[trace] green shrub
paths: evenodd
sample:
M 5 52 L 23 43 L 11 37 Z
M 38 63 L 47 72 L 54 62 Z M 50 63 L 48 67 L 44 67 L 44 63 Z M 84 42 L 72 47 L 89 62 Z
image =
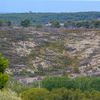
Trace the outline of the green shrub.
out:
M 23 100 L 44 100 L 49 93 L 49 91 L 45 89 L 41 88 L 42 89 L 37 88 L 34 88 L 30 89 L 21 93 L 21 96 Z
M 8 80 L 8 76 L 9 75 L 5 74 L 5 70 L 8 66 L 8 60 L 6 60 L 0 53 L 0 89 L 4 88 L 5 85 Z
M 24 20 L 22 20 L 20 24 L 22 25 L 20 26 L 26 27 L 30 26 L 30 20 L 26 19 Z
M 93 78 L 90 86 L 91 86 L 92 90 L 95 90 L 100 91 L 100 77 L 97 77 Z
M 52 90 L 52 94 L 55 94 L 56 96 L 56 94 L 60 96 L 60 98 L 63 98 L 61 99 L 57 99 L 60 100 L 100 100 L 100 92 L 96 91 L 90 91 L 92 92 L 88 91 L 84 91 L 83 93 L 80 89 L 75 90 L 69 89 L 71 90 L 68 90 L 64 88 L 59 88 L 61 89 L 56 89 Z M 51 100 L 52 100 L 52 99 L 51 98 Z
M 42 87 L 44 88 L 48 88 L 46 89 L 51 90 L 55 88 L 60 88 L 64 87 L 69 89 L 72 88 L 73 84 L 73 83 L 72 79 L 71 79 L 67 77 L 48 77 L 42 80 Z
M 43 79 L 41 83 L 43 88 L 48 88 L 46 89 L 51 90 L 57 88 L 62 88 L 63 87 L 69 89 L 75 89 L 73 90 L 78 89 L 79 89 L 83 91 L 89 90 L 88 91 L 94 90 L 99 91 L 100 91 L 100 77 L 78 77 L 73 79 L 66 77 L 47 77 Z
M 5 70 L 8 66 L 8 60 L 6 59 L 0 54 L 0 72 L 3 73 L 5 72 Z
M 39 89 L 35 88 L 34 89 L 30 89 L 26 91 L 25 91 L 21 94 L 22 100 L 100 100 L 100 92 L 96 91 L 84 91 L 84 92 L 79 89 L 75 90 L 71 89 L 69 90 L 65 88 L 54 89 L 51 91 L 47 91 L 46 89 L 42 88 Z
M 6 84 L 8 80 L 8 76 L 9 75 L 5 74 L 0 73 L 0 89 L 4 88 L 4 87 Z
M 51 21 L 52 26 L 51 24 L 51 26 L 55 28 L 60 28 L 60 24 L 59 21 L 55 20 L 53 21 Z

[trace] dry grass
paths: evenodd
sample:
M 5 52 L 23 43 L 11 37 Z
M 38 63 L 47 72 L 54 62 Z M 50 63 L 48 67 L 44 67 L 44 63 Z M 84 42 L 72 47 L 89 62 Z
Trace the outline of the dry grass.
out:
M 21 98 L 17 96 L 17 94 L 16 93 L 11 91 L 12 90 L 2 90 L 4 91 L 0 91 L 0 100 L 21 100 Z

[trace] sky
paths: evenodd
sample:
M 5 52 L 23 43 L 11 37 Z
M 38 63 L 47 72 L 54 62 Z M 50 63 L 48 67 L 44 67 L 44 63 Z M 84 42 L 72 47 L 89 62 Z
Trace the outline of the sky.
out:
M 83 12 L 87 11 L 85 12 L 90 11 L 100 11 L 100 0 L 0 0 L 0 13 L 5 13 L 20 12 L 30 12 L 28 11 L 37 12 Z

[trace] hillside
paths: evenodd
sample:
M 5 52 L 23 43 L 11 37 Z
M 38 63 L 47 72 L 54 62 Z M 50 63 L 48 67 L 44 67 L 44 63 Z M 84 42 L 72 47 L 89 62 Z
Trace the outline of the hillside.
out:
M 78 75 L 82 75 L 87 76 L 87 75 L 92 76 L 96 76 L 100 75 L 100 34 L 100 30 L 65 30 L 60 28 L 60 29 L 52 29 L 47 28 L 43 29 L 44 28 L 36 29 L 31 27 L 29 28 L 23 28 L 15 27 L 11 28 L 7 27 L 3 28 L 0 29 L 0 51 L 5 57 L 9 59 L 10 64 L 9 65 L 9 69 L 6 71 L 11 75 L 9 76 L 14 76 L 20 78 L 33 78 L 38 76 L 53 75 L 62 75 L 67 74 L 71 76 L 72 77 L 74 77 Z

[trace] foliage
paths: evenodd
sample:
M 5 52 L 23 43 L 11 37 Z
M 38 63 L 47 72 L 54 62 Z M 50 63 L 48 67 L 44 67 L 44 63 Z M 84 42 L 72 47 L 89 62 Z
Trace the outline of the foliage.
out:
M 0 89 L 4 88 L 4 87 L 6 84 L 8 80 L 8 76 L 9 75 L 5 74 L 0 73 Z
M 48 77 L 42 80 L 42 87 L 47 88 L 49 90 L 51 90 L 55 88 L 60 88 L 65 87 L 70 89 L 73 85 L 73 83 L 70 78 L 66 77 Z
M 30 26 L 30 20 L 26 19 L 21 21 L 21 26 L 26 27 Z
M 4 88 L 5 85 L 8 80 L 8 76 L 9 75 L 5 74 L 5 70 L 8 66 L 8 60 L 6 60 L 1 54 L 0 57 L 0 89 Z
M 60 26 L 60 25 L 59 21 L 53 20 L 55 21 L 51 21 L 51 26 L 55 28 L 59 28 Z
M 8 60 L 6 60 L 0 53 L 0 72 L 3 73 L 4 73 L 5 70 L 8 66 Z
M 93 20 L 92 22 L 94 27 L 96 28 L 100 28 L 100 20 Z
M 21 96 L 23 100 L 44 100 L 44 98 L 47 97 L 45 96 L 49 94 L 49 91 L 45 89 L 41 88 L 42 89 L 37 88 L 34 88 L 30 89 L 26 91 L 22 92 Z
M 20 25 L 20 22 L 24 19 L 29 19 L 32 23 L 33 25 L 36 24 L 34 25 L 39 24 L 43 24 L 47 23 L 52 20 L 57 20 L 62 23 L 66 22 L 67 21 L 80 21 L 91 20 L 95 19 L 93 20 L 99 19 L 100 15 L 100 12 L 85 12 L 71 13 L 32 13 L 28 12 L 30 13 L 19 13 L 5 14 L 0 14 L 0 20 L 7 20 L 12 21 L 12 24 L 15 25 Z
M 11 26 L 11 21 L 5 20 L 0 20 L 0 26 Z
M 11 21 L 7 21 L 7 25 L 10 26 L 12 25 Z
M 56 89 L 51 90 L 53 91 L 49 91 L 43 88 L 38 89 L 36 88 L 34 89 L 30 89 L 21 93 L 21 96 L 23 100 L 99 100 L 100 98 L 100 92 L 94 91 L 90 91 L 92 92 L 86 91 L 82 92 L 81 90 L 71 90 L 73 89 L 69 90 L 68 90 L 64 88 Z
M 100 16 L 100 12 L 80 12 L 78 13 L 20 13 L 4 14 L 0 14 L 0 26 L 2 26 L 2 25 L 5 21 L 7 25 L 8 22 L 7 21 L 11 22 L 12 25 L 21 25 L 19 24 L 25 20 L 22 19 L 28 20 L 28 22 L 30 21 L 32 26 L 35 26 L 40 27 L 41 24 L 42 25 L 46 24 L 51 21 L 52 22 L 54 27 L 58 27 L 58 28 L 60 27 L 60 23 L 64 23 L 64 27 L 81 28 L 79 27 L 86 28 L 100 28 L 100 21 L 98 20 Z M 30 22 L 27 26 L 25 21 L 24 26 L 26 27 L 30 25 Z M 8 27 L 10 24 L 9 22 Z M 39 26 L 37 26 L 38 24 Z
M 46 89 L 51 90 L 55 88 L 60 88 L 64 87 L 68 89 L 79 89 L 83 91 L 88 90 L 89 91 L 93 90 L 100 91 L 100 83 L 99 85 L 100 81 L 100 78 L 98 77 L 78 77 L 74 79 L 73 79 L 66 77 L 48 77 L 42 80 L 42 87 L 44 88 L 48 88 Z
M 13 82 L 11 82 L 9 87 L 7 88 L 9 88 L 13 91 L 15 91 L 19 94 L 22 99 L 23 100 L 99 100 L 100 96 L 100 87 L 99 82 L 100 84 L 100 78 L 98 77 L 78 77 L 74 79 L 73 79 L 66 77 L 62 76 L 64 77 L 48 77 L 44 79 L 43 80 L 41 83 L 42 87 L 40 88 L 34 88 L 36 87 L 32 88 L 33 87 L 26 88 L 22 86 L 23 85 L 17 83 L 17 85 L 11 86 Z M 10 97 L 12 95 L 11 93 Z M 12 100 L 11 98 L 10 100 Z
M 0 100 L 21 100 L 21 98 L 17 96 L 17 94 L 16 93 L 11 91 L 12 90 L 2 90 L 4 91 L 0 91 Z
M 4 25 L 3 24 L 2 20 L 0 20 L 0 26 Z
M 78 89 L 79 90 L 68 90 L 64 88 L 59 88 L 61 89 L 56 89 L 52 90 L 52 94 L 56 94 L 61 96 L 63 98 L 61 99 L 57 99 L 60 100 L 99 100 L 100 96 L 100 92 L 94 91 L 90 91 L 92 92 L 86 91 L 82 92 L 82 91 Z
M 68 28 L 67 27 L 69 26 L 69 23 L 68 22 L 64 22 L 64 27 Z

